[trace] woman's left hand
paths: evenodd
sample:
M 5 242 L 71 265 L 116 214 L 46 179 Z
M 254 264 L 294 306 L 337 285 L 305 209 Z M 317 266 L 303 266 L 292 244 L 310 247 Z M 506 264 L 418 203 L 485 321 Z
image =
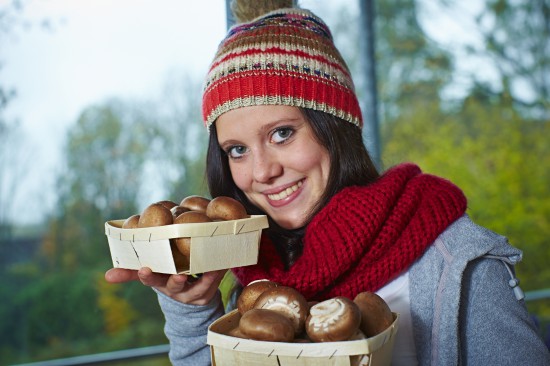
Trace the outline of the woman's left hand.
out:
M 107 271 L 105 275 L 106 280 L 111 283 L 122 283 L 134 280 L 138 280 L 147 286 L 153 287 L 170 298 L 183 303 L 197 305 L 206 305 L 212 300 L 227 270 L 221 270 L 204 273 L 200 278 L 196 279 L 191 276 L 183 274 L 176 274 L 170 275 L 168 274 L 154 273 L 150 268 L 144 267 L 138 271 L 113 268 Z

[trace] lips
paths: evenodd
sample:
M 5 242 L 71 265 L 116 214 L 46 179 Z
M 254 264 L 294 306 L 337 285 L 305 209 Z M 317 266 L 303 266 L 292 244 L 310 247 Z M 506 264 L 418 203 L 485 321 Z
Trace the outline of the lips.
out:
M 302 185 L 302 181 L 300 181 L 295 184 L 278 193 L 272 194 L 268 194 L 267 197 L 272 201 L 279 201 L 289 197 L 291 195 L 299 189 Z

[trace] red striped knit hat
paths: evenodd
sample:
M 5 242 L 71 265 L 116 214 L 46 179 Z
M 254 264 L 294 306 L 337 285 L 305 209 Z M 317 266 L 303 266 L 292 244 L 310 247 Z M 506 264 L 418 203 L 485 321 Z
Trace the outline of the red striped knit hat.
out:
M 204 123 L 208 128 L 221 114 L 240 107 L 262 105 L 286 105 L 312 109 L 325 112 L 362 127 L 362 116 L 348 67 L 334 44 L 329 28 L 323 21 L 308 10 L 295 8 L 284 8 L 272 11 L 248 21 L 233 26 L 221 43 L 207 75 L 204 91 L 202 109 Z

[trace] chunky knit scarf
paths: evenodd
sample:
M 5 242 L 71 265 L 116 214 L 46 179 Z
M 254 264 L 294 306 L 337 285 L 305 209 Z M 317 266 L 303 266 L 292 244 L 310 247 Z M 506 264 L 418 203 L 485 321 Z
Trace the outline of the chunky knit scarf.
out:
M 338 296 L 345 296 L 353 299 L 358 292 L 378 290 L 405 270 L 418 258 L 451 223 L 464 214 L 466 207 L 466 198 L 460 189 L 447 180 L 423 173 L 415 164 L 403 164 L 390 169 L 375 182 L 366 186 L 356 186 L 343 189 L 313 219 L 305 231 L 303 254 L 287 272 L 275 248 L 265 234 L 262 238 L 258 264 L 234 269 L 234 273 L 242 285 L 258 279 L 269 279 L 283 285 L 295 288 L 310 300 L 321 300 Z

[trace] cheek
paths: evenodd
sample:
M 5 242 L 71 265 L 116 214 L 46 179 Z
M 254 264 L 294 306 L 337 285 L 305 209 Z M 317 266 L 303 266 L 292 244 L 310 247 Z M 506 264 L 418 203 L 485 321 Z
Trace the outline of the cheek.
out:
M 246 169 L 241 165 L 230 164 L 229 164 L 232 177 L 237 187 L 246 193 L 248 187 L 250 187 L 251 183 L 250 175 Z
M 330 160 L 328 154 L 325 150 L 319 149 L 313 149 L 309 150 L 305 150 L 301 152 L 296 154 L 296 156 L 301 158 L 295 160 L 295 165 L 304 171 L 310 171 L 311 173 L 315 172 L 323 176 L 327 175 L 330 165 Z

